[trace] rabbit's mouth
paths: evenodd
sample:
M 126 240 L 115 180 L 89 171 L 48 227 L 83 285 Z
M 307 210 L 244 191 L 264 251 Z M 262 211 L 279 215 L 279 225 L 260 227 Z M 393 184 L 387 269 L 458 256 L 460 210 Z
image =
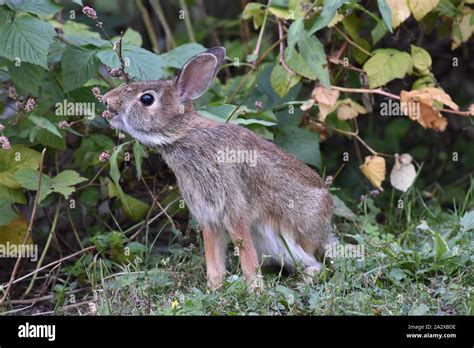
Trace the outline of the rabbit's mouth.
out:
M 123 117 L 121 113 L 114 113 L 113 112 L 112 117 L 109 122 L 110 122 L 110 126 L 113 128 L 121 130 L 126 130 L 124 129 L 125 125 L 123 119 Z

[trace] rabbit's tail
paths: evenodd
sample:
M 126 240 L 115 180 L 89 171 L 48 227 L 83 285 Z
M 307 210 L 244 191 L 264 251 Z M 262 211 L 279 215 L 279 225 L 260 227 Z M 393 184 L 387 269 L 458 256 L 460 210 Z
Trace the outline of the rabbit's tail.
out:
M 271 264 L 283 266 L 290 271 L 295 271 L 299 266 L 303 268 L 312 267 L 320 268 L 320 263 L 316 258 L 314 253 L 307 252 L 295 239 L 294 234 L 284 230 L 279 230 L 270 224 L 260 224 L 254 228 L 253 238 L 260 260 L 265 264 Z

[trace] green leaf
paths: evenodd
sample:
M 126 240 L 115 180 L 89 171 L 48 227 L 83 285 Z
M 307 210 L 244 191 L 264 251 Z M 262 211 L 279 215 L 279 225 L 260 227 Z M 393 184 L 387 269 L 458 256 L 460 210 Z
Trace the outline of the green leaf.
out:
M 301 55 L 304 61 L 309 62 L 309 68 L 311 69 L 315 76 L 321 83 L 325 87 L 329 88 L 331 84 L 330 80 L 327 60 L 323 45 L 320 42 L 315 36 L 303 35 L 298 45 Z
M 15 62 L 7 62 L 8 71 L 11 78 L 18 90 L 26 92 L 25 94 L 30 94 L 38 97 L 39 89 L 43 82 L 43 78 L 45 70 L 40 66 L 33 64 L 24 62 L 19 66 L 15 66 Z
M 390 7 L 388 5 L 386 0 L 377 0 L 379 10 L 385 23 L 386 27 L 391 33 L 393 32 L 392 23 L 392 16 Z
M 413 66 L 423 75 L 425 75 L 429 74 L 430 69 L 432 65 L 432 60 L 430 54 L 424 49 L 423 48 L 412 45 L 411 46 L 411 54 L 413 61 Z
M 199 44 L 195 43 L 188 43 L 177 47 L 173 49 L 166 53 L 159 55 L 159 58 L 164 61 L 164 66 L 166 66 L 180 69 L 190 58 L 205 51 L 206 49 L 205 47 Z
M 344 4 L 350 3 L 350 0 L 326 0 L 326 1 L 320 15 L 318 17 L 309 31 L 310 35 L 323 28 L 327 26 L 335 16 L 337 10 Z
M 137 173 L 137 178 L 140 180 L 142 177 L 142 159 L 147 156 L 141 145 L 138 141 L 135 141 L 133 145 L 133 151 L 135 160 L 135 164 Z
M 264 13 L 264 5 L 259 3 L 253 2 L 249 2 L 246 6 L 243 11 L 242 16 L 243 19 L 248 19 L 253 18 L 254 29 L 258 29 L 260 27 L 263 21 Z
M 0 200 L 3 200 L 9 203 L 13 203 L 26 204 L 26 198 L 21 189 L 13 189 L 6 186 L 0 184 Z
M 290 19 L 290 13 L 288 8 L 281 7 L 277 6 L 270 6 L 268 9 L 269 12 L 279 18 L 286 20 Z
M 0 25 L 0 55 L 10 60 L 20 59 L 21 62 L 27 62 L 42 66 L 47 70 L 47 56 L 49 47 L 53 39 L 56 34 L 54 28 L 49 24 L 37 18 L 28 15 L 16 17 L 12 22 L 5 22 Z
M 343 201 L 337 196 L 333 194 L 332 196 L 333 200 L 334 210 L 334 215 L 345 218 L 351 221 L 355 221 L 357 216 L 353 213 L 351 209 L 349 209 Z
M 42 174 L 41 189 L 39 200 L 41 202 L 48 195 L 54 192 L 62 194 L 67 199 L 75 190 L 74 186 L 80 183 L 89 180 L 82 177 L 76 172 L 72 170 L 67 170 L 58 174 L 56 177 L 52 178 L 45 174 Z M 31 169 L 20 169 L 15 174 L 15 178 L 21 185 L 25 189 L 36 191 L 38 187 L 38 177 L 39 179 L 38 171 Z
M 138 31 L 133 30 L 132 28 L 128 28 L 124 33 L 122 41 L 123 45 L 128 44 L 140 47 L 142 46 L 143 42 L 141 35 Z M 120 36 L 115 36 L 117 37 L 112 38 L 112 41 L 115 42 L 120 40 Z
M 88 179 L 80 176 L 76 171 L 70 170 L 66 170 L 61 172 L 55 177 L 54 177 L 52 181 L 51 186 L 52 191 L 62 194 L 66 199 L 72 194 L 75 190 L 74 186 L 80 183 L 88 180 Z
M 149 208 L 148 204 L 137 199 L 132 196 L 127 194 L 123 194 L 120 198 L 123 205 L 124 209 L 127 214 L 133 221 L 137 221 L 143 218 L 146 214 Z
M 435 237 L 435 243 L 436 257 L 438 260 L 442 258 L 442 257 L 449 249 L 447 242 L 445 240 L 439 233 L 435 233 L 434 239 Z
M 359 34 L 361 31 L 361 22 L 359 18 L 353 12 L 353 14 L 346 16 L 343 21 L 343 25 L 346 30 L 351 38 L 360 46 L 367 51 L 371 51 L 371 47 L 368 41 L 360 36 Z M 354 57 L 359 64 L 363 64 L 369 57 L 366 53 L 359 49 L 355 48 L 353 52 Z
M 110 166 L 110 175 L 114 183 L 115 193 L 119 198 L 123 206 L 125 213 L 135 221 L 137 221 L 145 215 L 149 208 L 148 204 L 137 199 L 131 196 L 124 193 L 119 183 L 120 179 L 120 172 L 118 168 L 118 155 L 122 150 L 124 146 L 129 143 L 124 143 L 119 145 L 112 154 L 109 160 Z
M 7 151 L 0 151 L 0 183 L 11 188 L 21 188 L 20 184 L 14 178 L 16 171 L 23 168 L 38 169 L 40 158 L 40 153 L 30 149 L 22 145 L 13 145 L 11 149 Z
M 399 51 L 394 49 L 380 49 L 373 52 L 374 54 L 364 65 L 363 67 L 367 74 L 369 79 L 369 84 L 370 88 L 376 88 L 382 86 L 396 78 L 403 78 L 407 73 L 412 74 L 413 63 L 411 57 L 408 53 Z
M 461 13 L 451 1 L 452 0 L 440 0 L 436 8 L 435 7 L 435 11 L 439 12 L 441 15 L 446 16 L 451 18 L 455 17 L 459 14 Z
M 372 41 L 373 45 L 376 45 L 387 33 L 388 32 L 386 26 L 383 22 L 384 21 L 379 21 L 376 26 L 372 29 L 371 33 Z
M 283 67 L 279 64 L 276 64 L 272 71 L 270 79 L 271 79 L 271 83 L 273 88 L 280 97 L 284 97 L 290 89 L 296 85 L 300 81 L 300 76 L 294 74 L 293 76 Z
M 314 80 L 317 78 L 313 70 L 309 66 L 304 59 L 298 52 L 295 48 L 287 47 L 285 50 L 285 60 L 288 66 L 294 71 L 298 74 L 309 79 Z
M 37 170 L 29 168 L 23 168 L 18 170 L 15 174 L 15 180 L 24 188 L 28 190 L 37 191 L 38 187 L 39 172 Z M 42 174 L 41 185 L 41 190 L 39 198 L 39 203 L 48 195 L 52 192 L 51 188 L 52 182 L 52 178 L 45 174 Z
M 463 216 L 460 221 L 460 225 L 462 226 L 462 233 L 467 232 L 473 229 L 474 229 L 474 210 L 472 211 L 466 212 Z
M 50 0 L 6 0 L 5 3 L 8 7 L 14 11 L 19 12 L 27 12 L 39 15 L 52 15 L 60 11 L 62 7 L 54 3 Z
M 92 45 L 98 47 L 110 46 L 110 42 L 102 39 L 100 34 L 97 32 L 92 30 L 88 25 L 72 20 L 67 20 L 61 27 L 62 30 L 66 39 L 74 44 L 78 46 Z
M 302 36 L 306 34 L 304 30 L 304 22 L 303 18 L 302 18 L 293 22 L 290 26 L 288 30 L 288 47 L 293 48 L 294 48 L 296 44 Z
M 28 116 L 28 118 L 31 122 L 37 126 L 42 129 L 45 129 L 51 133 L 61 138 L 62 138 L 62 134 L 60 133 L 58 129 L 52 122 L 45 118 L 31 114 L 31 115 Z
M 6 225 L 13 221 L 16 217 L 17 219 L 17 215 L 15 212 L 12 208 L 11 203 L 7 201 L 0 198 L 0 226 L 2 225 Z
M 99 60 L 95 55 L 97 51 L 92 49 L 79 48 L 72 46 L 68 46 L 64 52 L 61 65 L 62 67 L 62 78 L 64 85 L 64 91 L 67 92 L 72 90 L 81 86 L 91 78 L 94 76 L 98 69 L 100 64 Z
M 321 160 L 318 136 L 314 133 L 298 127 L 292 126 L 281 128 L 281 133 L 278 133 L 275 140 L 277 144 L 285 149 L 290 153 L 294 155 L 299 159 L 318 168 L 321 168 Z
M 157 80 L 164 76 L 162 68 L 166 65 L 161 57 L 142 48 L 129 45 L 124 45 L 122 51 L 126 66 L 125 71 L 140 81 Z M 97 53 L 98 58 L 102 61 L 102 63 L 112 68 L 117 68 L 120 66 L 120 62 L 116 53 L 111 48 L 106 50 L 102 50 Z
M 4 6 L 0 6 L 0 23 L 3 23 L 10 22 L 15 14 L 14 12 L 9 9 L 9 8 Z
M 39 129 L 38 127 L 34 127 L 39 130 L 38 131 L 35 138 L 39 143 L 45 146 L 49 147 L 53 149 L 65 149 L 67 148 L 66 143 L 66 139 L 63 137 L 59 137 L 48 131 L 44 129 Z

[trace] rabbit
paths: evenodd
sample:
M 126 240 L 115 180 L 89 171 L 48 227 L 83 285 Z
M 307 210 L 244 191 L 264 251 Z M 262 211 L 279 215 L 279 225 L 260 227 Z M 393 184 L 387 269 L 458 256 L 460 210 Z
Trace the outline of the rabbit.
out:
M 119 86 L 104 95 L 103 101 L 113 117 L 110 121 L 111 127 L 126 132 L 143 144 L 158 148 L 164 160 L 175 175 L 182 195 L 187 206 L 202 228 L 208 285 L 212 289 L 217 289 L 222 285 L 226 270 L 226 230 L 239 253 L 241 269 L 250 289 L 262 289 L 263 283 L 260 269 L 263 261 L 283 266 L 291 272 L 303 267 L 306 273 L 312 275 L 320 269 L 326 246 L 332 242 L 331 222 L 333 207 L 332 197 L 325 183 L 318 174 L 301 161 L 290 155 L 271 142 L 260 137 L 248 129 L 233 123 L 223 123 L 206 118 L 193 110 L 192 101 L 204 94 L 214 80 L 225 57 L 225 47 L 215 47 L 193 57 L 186 62 L 176 77 L 166 80 L 136 82 Z

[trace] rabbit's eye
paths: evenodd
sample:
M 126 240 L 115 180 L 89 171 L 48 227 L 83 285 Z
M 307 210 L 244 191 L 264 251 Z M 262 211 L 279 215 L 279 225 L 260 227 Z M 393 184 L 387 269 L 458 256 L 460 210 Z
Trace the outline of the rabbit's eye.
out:
M 154 103 L 154 98 L 152 94 L 146 93 L 147 94 L 143 94 L 140 98 L 141 103 L 147 106 L 149 106 Z

